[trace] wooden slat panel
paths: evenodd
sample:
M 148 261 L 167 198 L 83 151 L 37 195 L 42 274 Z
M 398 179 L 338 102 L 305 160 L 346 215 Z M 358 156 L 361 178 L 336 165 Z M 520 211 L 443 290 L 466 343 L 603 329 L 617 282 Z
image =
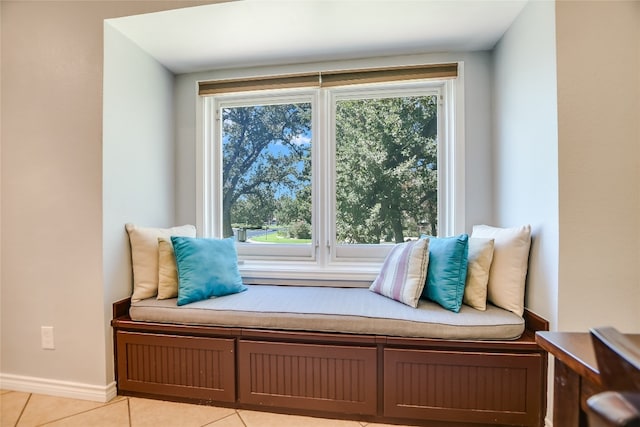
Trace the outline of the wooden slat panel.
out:
M 376 392 L 377 382 L 376 347 L 323 346 L 302 344 L 260 342 L 256 341 L 240 340 L 238 344 L 238 394 L 240 403 L 275 407 L 346 413 L 375 415 L 377 398 Z
M 541 381 L 539 374 L 544 358 L 538 354 L 512 354 L 472 353 L 398 349 L 385 349 L 384 354 L 384 415 L 392 417 L 457 421 L 464 422 L 473 414 L 473 420 L 494 424 L 537 425 L 542 404 L 540 395 Z
M 118 331 L 117 342 L 119 371 L 118 390 L 180 397 L 197 398 L 209 401 L 213 400 L 231 402 L 235 401 L 235 370 L 234 339 L 204 338 L 152 335 Z

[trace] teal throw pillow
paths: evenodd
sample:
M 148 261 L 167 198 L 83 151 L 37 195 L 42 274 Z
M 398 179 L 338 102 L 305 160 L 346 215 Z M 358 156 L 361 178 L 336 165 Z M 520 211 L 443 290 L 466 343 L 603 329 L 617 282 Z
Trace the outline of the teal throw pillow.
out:
M 453 312 L 459 312 L 462 304 L 466 279 L 468 256 L 468 241 L 469 237 L 466 233 L 453 237 L 441 238 L 429 237 L 429 261 L 426 284 L 422 295 Z
M 219 239 L 196 238 L 172 236 L 171 239 L 175 254 L 178 273 L 178 296 L 177 305 L 181 306 L 193 302 L 207 299 L 214 296 L 221 296 L 245 291 L 247 288 L 243 283 L 238 269 L 237 254 L 233 238 Z

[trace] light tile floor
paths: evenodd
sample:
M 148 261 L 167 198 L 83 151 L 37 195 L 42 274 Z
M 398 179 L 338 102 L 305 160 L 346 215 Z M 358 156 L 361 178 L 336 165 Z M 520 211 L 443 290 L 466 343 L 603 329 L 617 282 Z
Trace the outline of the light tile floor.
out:
M 206 406 L 119 396 L 107 403 L 94 402 L 14 391 L 0 390 L 0 427 L 30 427 L 35 426 L 62 427 L 231 427 L 382 427 L 387 426 L 382 424 L 368 424 L 363 422 L 326 419 Z

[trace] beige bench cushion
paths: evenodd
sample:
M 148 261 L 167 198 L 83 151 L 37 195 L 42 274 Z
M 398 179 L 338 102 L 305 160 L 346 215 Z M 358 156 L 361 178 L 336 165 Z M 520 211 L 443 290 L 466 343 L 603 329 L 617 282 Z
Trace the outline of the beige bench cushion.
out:
M 153 322 L 200 325 L 348 333 L 463 340 L 468 339 L 494 340 L 499 339 L 517 339 L 524 332 L 524 320 L 516 314 L 489 304 L 486 311 L 480 311 L 464 305 L 459 313 L 451 312 L 430 301 L 420 300 L 418 308 L 413 308 L 370 291 L 366 288 L 309 287 L 297 286 L 247 285 L 249 289 L 245 292 L 193 303 L 178 307 L 175 299 L 158 300 L 150 298 L 132 304 L 130 315 L 133 320 Z

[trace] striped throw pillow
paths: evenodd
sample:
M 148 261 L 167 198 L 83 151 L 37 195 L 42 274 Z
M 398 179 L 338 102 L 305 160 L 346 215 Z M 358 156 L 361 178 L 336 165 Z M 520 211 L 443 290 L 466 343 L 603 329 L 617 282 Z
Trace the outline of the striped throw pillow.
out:
M 425 285 L 429 258 L 429 239 L 423 238 L 419 240 L 396 244 L 386 258 L 379 274 L 370 287 L 371 291 L 413 307 L 417 307 L 419 299 Z

